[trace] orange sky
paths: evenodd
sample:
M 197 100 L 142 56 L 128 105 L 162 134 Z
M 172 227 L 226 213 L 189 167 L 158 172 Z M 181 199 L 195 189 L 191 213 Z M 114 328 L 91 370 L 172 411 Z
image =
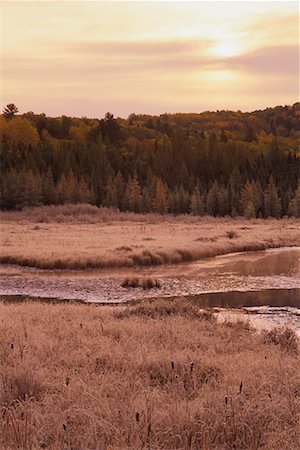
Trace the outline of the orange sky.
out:
M 299 11 L 298 2 L 291 1 L 185 2 L 173 2 L 55 1 L 16 2 L 12 1 L 2 1 L 2 83 L 1 106 L 13 101 L 19 108 L 20 112 L 32 111 L 54 116 L 65 114 L 75 116 L 101 117 L 109 110 L 116 116 L 127 117 L 129 113 L 200 112 L 205 110 L 228 109 L 247 111 L 283 104 L 291 104 L 299 100 Z

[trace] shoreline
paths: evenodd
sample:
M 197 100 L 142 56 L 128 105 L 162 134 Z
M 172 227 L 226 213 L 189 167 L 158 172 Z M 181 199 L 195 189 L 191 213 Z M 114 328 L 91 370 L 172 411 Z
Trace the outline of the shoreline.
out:
M 59 259 L 51 261 L 35 260 L 31 258 L 21 257 L 6 255 L 0 255 L 0 264 L 10 266 L 18 266 L 28 268 L 33 268 L 52 271 L 59 270 L 63 271 L 66 270 L 79 271 L 83 270 L 104 269 L 153 267 L 160 266 L 171 265 L 175 266 L 184 263 L 201 261 L 220 256 L 227 256 L 235 254 L 264 251 L 266 250 L 286 248 L 298 248 L 300 243 L 264 243 L 232 246 L 226 250 L 222 249 L 212 249 L 208 251 L 203 250 L 203 255 L 200 251 L 193 251 L 178 249 L 169 254 L 162 252 L 152 253 L 146 250 L 141 254 L 132 255 L 132 259 L 120 261 L 114 259 L 103 261 L 97 258 L 80 261 L 72 261 Z
M 218 291 L 204 292 L 199 294 L 177 295 L 149 297 L 142 299 L 131 299 L 131 300 L 104 302 L 88 301 L 80 299 L 73 299 L 54 297 L 31 296 L 26 294 L 17 294 L 13 295 L 9 294 L 0 294 L 0 302 L 9 304 L 18 303 L 34 302 L 50 304 L 74 304 L 117 307 L 118 306 L 129 306 L 142 304 L 144 302 L 152 303 L 162 301 L 175 301 L 179 299 L 184 299 L 201 308 L 209 309 L 214 308 L 242 309 L 246 307 L 260 307 L 264 306 L 285 307 L 293 307 L 300 308 L 300 288 L 279 289 L 270 288 L 262 290 L 238 290 Z M 287 292 L 296 295 L 295 299 L 291 301 L 276 297 L 283 292 Z M 265 297 L 259 300 L 256 298 L 260 293 L 264 293 Z M 247 298 L 242 305 L 241 301 L 242 296 Z M 227 301 L 229 297 L 232 297 L 231 304 Z

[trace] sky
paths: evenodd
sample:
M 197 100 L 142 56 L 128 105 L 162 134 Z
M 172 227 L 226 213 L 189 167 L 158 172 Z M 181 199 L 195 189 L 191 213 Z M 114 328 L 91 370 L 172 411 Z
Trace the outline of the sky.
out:
M 154 1 L 26 1 L 0 0 L 2 11 L 1 44 L 1 108 L 8 103 L 15 103 L 21 113 L 32 111 L 53 116 L 103 117 L 108 110 L 116 116 L 126 117 L 131 113 L 157 114 L 177 112 L 197 112 L 226 109 L 248 111 L 299 102 L 299 4 L 295 1 Z

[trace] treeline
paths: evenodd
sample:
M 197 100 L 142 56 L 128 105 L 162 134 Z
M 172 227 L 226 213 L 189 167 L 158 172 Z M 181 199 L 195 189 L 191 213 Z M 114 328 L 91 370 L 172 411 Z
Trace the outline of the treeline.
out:
M 0 118 L 1 142 L 1 209 L 19 209 L 25 206 L 35 206 L 43 204 L 86 203 L 116 207 L 123 211 L 170 213 L 176 214 L 183 213 L 219 215 L 243 215 L 247 217 L 279 217 L 289 214 L 300 218 L 300 107 L 297 103 L 292 106 L 279 107 L 248 113 L 221 111 L 198 114 L 166 114 L 155 116 L 131 114 L 126 121 L 107 113 L 103 119 L 74 118 L 66 117 L 52 118 L 42 114 L 28 113 L 18 116 L 13 111 L 13 105 Z

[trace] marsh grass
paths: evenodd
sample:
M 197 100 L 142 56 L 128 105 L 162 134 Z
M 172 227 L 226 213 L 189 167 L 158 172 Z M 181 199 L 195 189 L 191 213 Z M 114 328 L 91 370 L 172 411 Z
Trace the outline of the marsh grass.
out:
M 157 279 L 153 279 L 149 277 L 143 278 L 141 279 L 136 277 L 130 278 L 126 277 L 123 281 L 121 285 L 122 287 L 129 288 L 141 288 L 145 290 L 153 289 L 154 288 L 158 288 L 161 286 L 159 281 Z
M 16 264 L 44 269 L 78 269 L 116 267 L 150 266 L 188 262 L 233 252 L 253 251 L 284 246 L 300 245 L 299 220 L 294 219 L 270 220 L 257 219 L 250 221 L 240 218 L 222 218 L 166 215 L 125 213 L 106 208 L 100 208 L 90 205 L 63 205 L 59 206 L 46 206 L 15 212 L 1 212 L 0 264 Z
M 0 449 L 11 449 L 112 449 L 260 449 L 270 450 L 279 449 L 299 450 L 300 433 L 300 354 L 285 351 L 280 345 L 271 343 L 242 323 L 217 323 L 212 317 L 187 300 L 178 299 L 170 302 L 164 300 L 127 306 L 99 307 L 94 305 L 22 303 L 18 304 L 0 304 L 0 356 L 1 360 L 0 381 Z
M 290 328 L 282 328 L 278 327 L 271 330 L 263 332 L 263 338 L 265 343 L 277 346 L 283 351 L 294 354 L 298 354 L 299 349 L 298 348 L 298 339 L 295 331 Z

